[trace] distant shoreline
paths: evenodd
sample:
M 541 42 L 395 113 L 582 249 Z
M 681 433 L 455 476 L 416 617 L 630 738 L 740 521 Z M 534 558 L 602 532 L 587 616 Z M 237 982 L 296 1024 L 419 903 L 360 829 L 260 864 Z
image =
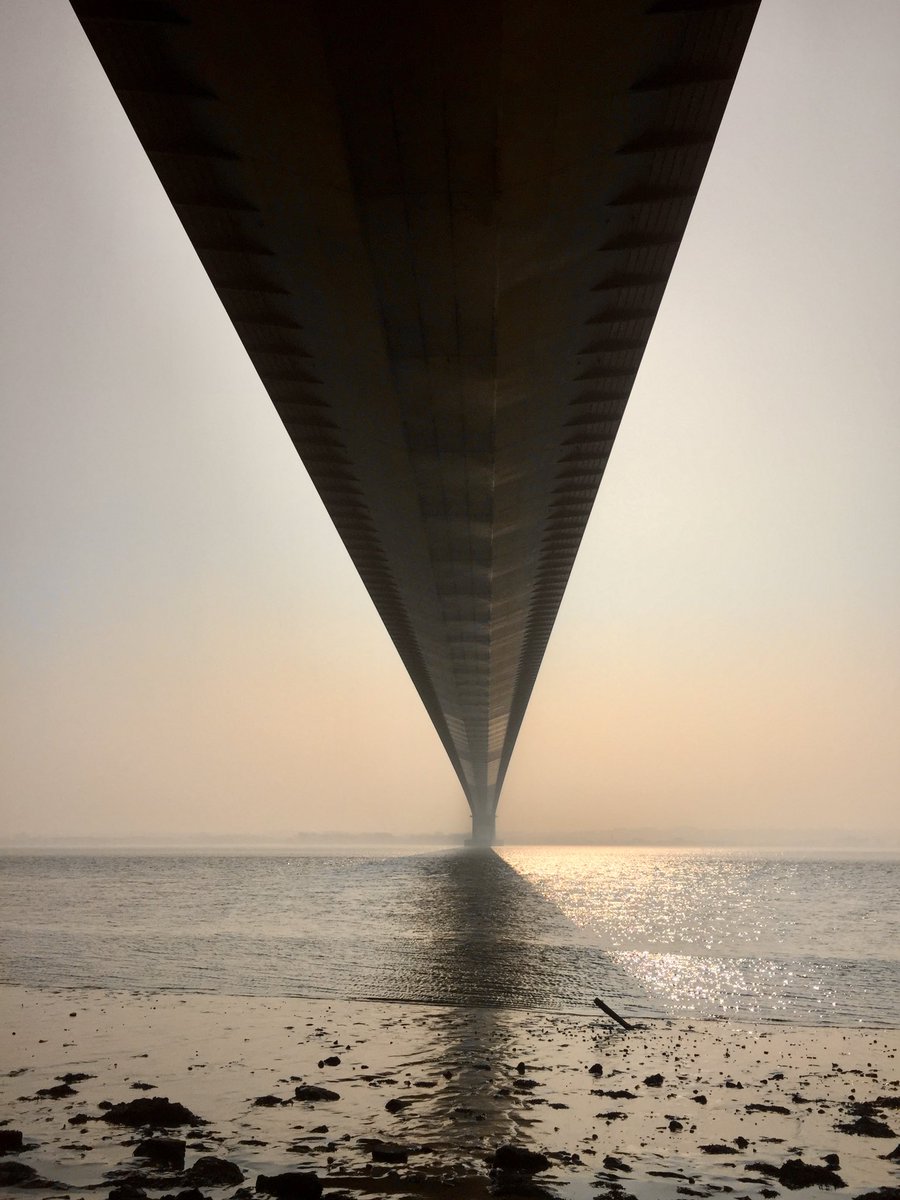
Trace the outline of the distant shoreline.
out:
M 178 853 L 197 853 L 209 851 L 240 851 L 290 853 L 307 849 L 352 848 L 361 850 L 396 849 L 415 847 L 464 848 L 467 836 L 462 833 L 397 834 L 382 832 L 351 833 L 327 832 L 278 837 L 202 834 L 183 836 L 147 835 L 96 837 L 19 835 L 0 839 L 0 854 L 28 851 L 67 852 L 102 851 L 150 851 Z M 679 851 L 697 851 L 842 852 L 900 854 L 900 838 L 863 837 L 850 834 L 816 839 L 809 837 L 716 835 L 700 836 L 583 835 L 534 837 L 512 836 L 498 839 L 495 847 L 580 847 L 602 849 L 667 849 Z

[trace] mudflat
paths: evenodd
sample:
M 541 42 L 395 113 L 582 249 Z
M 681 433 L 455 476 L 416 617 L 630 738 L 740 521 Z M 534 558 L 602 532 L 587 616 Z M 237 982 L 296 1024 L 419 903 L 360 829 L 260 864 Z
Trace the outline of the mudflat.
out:
M 720 1022 L 643 1021 L 627 1032 L 602 1015 L 354 1001 L 12 987 L 0 988 L 0 1195 L 88 1197 L 126 1195 L 236 1197 L 277 1194 L 282 1173 L 315 1177 L 330 1196 L 561 1196 L 648 1200 L 728 1194 L 736 1197 L 821 1196 L 836 1187 L 847 1197 L 900 1197 L 900 1030 L 806 1027 Z

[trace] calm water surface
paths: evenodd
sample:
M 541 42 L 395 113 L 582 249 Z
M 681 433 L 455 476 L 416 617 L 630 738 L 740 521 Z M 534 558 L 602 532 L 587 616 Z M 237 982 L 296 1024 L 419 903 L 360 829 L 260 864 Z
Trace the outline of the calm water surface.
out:
M 506 847 L 499 854 L 456 851 L 367 853 L 0 855 L 0 982 L 46 987 L 81 986 L 283 996 L 304 995 L 587 1010 L 596 995 L 631 1016 L 725 1016 L 815 1024 L 900 1025 L 900 856 L 635 849 Z

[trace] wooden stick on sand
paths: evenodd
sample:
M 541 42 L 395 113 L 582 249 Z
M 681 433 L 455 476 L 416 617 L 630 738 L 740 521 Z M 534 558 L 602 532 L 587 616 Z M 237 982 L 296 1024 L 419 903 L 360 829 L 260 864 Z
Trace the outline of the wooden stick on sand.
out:
M 598 998 L 595 998 L 593 1002 L 594 1004 L 626 1030 L 632 1030 L 634 1027 L 618 1014 L 608 1005 Z

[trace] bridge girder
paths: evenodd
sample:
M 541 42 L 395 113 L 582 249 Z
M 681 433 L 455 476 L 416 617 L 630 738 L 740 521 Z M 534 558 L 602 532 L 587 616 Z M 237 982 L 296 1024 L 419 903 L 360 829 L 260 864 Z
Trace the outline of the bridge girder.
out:
M 73 0 L 73 7 L 388 629 L 451 760 L 470 805 L 476 839 L 491 840 L 500 790 L 565 588 L 755 16 L 758 0 L 251 0 Z

